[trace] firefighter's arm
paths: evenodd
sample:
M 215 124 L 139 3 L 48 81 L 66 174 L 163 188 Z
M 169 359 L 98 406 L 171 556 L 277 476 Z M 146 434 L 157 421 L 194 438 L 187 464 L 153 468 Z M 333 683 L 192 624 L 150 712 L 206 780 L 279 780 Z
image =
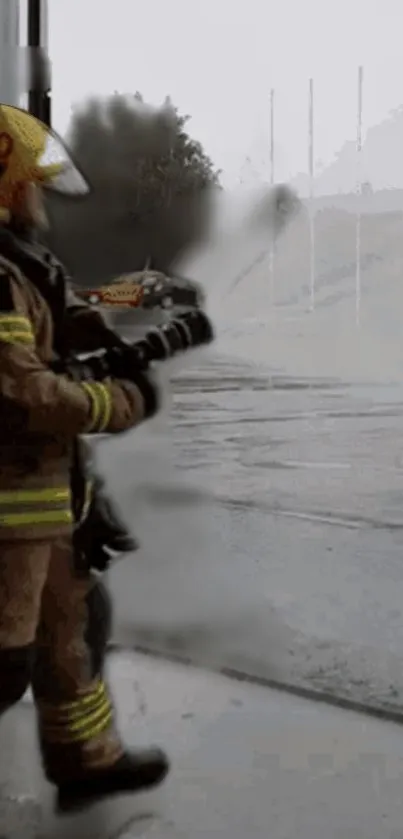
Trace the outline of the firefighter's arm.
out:
M 92 382 L 74 383 L 65 376 L 55 374 L 42 363 L 36 351 L 35 326 L 28 302 L 16 280 L 8 273 L 3 272 L 0 276 L 0 397 L 3 412 L 8 411 L 11 429 L 17 416 L 19 428 L 34 432 L 50 433 L 72 439 L 79 434 L 125 431 L 140 422 L 147 413 L 145 402 L 141 389 L 134 384 L 108 381 L 104 383 Z
M 111 342 L 112 333 L 101 313 L 76 296 L 70 285 L 66 283 L 66 301 L 65 332 L 63 343 L 68 352 L 79 354 L 93 352 L 100 349 L 107 349 Z

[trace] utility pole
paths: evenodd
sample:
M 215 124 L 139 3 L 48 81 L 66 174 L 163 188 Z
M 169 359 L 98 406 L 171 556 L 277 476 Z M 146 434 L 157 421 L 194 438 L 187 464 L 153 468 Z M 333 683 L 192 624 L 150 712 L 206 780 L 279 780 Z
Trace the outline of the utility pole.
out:
M 356 287 L 355 291 L 356 309 L 356 325 L 360 327 L 361 287 L 361 208 L 362 186 L 362 119 L 363 97 L 363 67 L 359 65 L 358 72 L 357 109 L 357 133 L 356 144 L 357 166 L 357 180 L 356 189 L 357 201 L 356 224 Z
M 20 0 L 0 0 L 0 103 L 20 107 L 22 95 L 28 93 L 28 110 L 44 122 L 50 125 L 51 111 L 50 90 L 51 86 L 49 61 L 47 54 L 47 45 L 48 15 L 47 0 L 28 0 L 24 7 L 26 34 L 26 48 L 21 47 L 20 30 L 21 6 Z
M 309 179 L 309 216 L 310 238 L 310 310 L 314 312 L 315 302 L 315 269 L 316 265 L 315 242 L 315 221 L 314 198 L 314 85 L 312 77 L 309 81 L 308 125 L 308 157 Z
M 20 15 L 19 0 L 0 0 L 0 103 L 18 107 L 21 87 L 22 66 L 20 50 L 19 27 L 19 19 Z
M 274 89 L 271 89 L 270 94 L 270 184 L 273 189 L 274 183 L 274 177 L 275 173 L 274 166 Z M 274 233 L 271 233 L 271 239 L 269 260 L 270 282 L 270 288 L 271 304 L 274 308 L 275 294 L 275 267 L 274 263 L 275 259 L 275 250 Z
M 48 125 L 51 125 L 51 76 L 48 55 L 48 9 L 47 0 L 28 0 L 28 26 L 27 39 L 29 55 L 28 111 Z

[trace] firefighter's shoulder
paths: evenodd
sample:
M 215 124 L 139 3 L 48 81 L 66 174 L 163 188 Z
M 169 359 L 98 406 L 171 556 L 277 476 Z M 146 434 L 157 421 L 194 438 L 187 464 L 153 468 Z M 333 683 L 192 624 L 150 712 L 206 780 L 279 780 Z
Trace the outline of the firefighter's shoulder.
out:
M 29 314 L 30 308 L 28 290 L 25 286 L 23 277 L 17 268 L 7 261 L 0 257 L 0 344 L 34 343 L 33 328 Z
M 16 279 L 9 267 L 0 262 L 0 316 L 6 314 L 10 314 L 16 311 L 18 307 L 16 297 Z

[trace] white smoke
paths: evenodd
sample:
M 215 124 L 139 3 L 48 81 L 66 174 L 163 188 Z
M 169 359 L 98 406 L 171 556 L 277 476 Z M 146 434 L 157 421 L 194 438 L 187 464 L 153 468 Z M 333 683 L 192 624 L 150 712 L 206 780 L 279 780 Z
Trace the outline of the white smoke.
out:
M 240 651 L 248 633 L 244 622 L 254 621 L 257 604 L 252 559 L 249 576 L 241 578 L 236 568 L 231 579 L 220 555 L 220 542 L 227 552 L 231 533 L 220 533 L 215 517 L 214 487 L 197 485 L 175 467 L 175 455 L 169 427 L 170 377 L 173 371 L 208 361 L 209 354 L 217 352 L 214 345 L 210 348 L 191 353 L 168 365 L 162 365 L 159 373 L 166 399 L 165 410 L 153 420 L 128 434 L 99 446 L 97 461 L 113 498 L 118 499 L 121 512 L 141 544 L 141 549 L 131 557 L 118 562 L 111 575 L 111 584 L 117 607 L 119 637 L 127 642 L 134 639 L 134 631 L 142 627 L 153 646 L 170 632 L 198 636 L 192 640 L 209 660 L 220 660 L 219 639 L 231 637 L 232 649 Z M 249 195 L 224 196 L 216 209 L 215 223 L 205 247 L 186 267 L 187 274 L 202 284 L 206 290 L 208 309 L 220 332 L 220 313 L 223 297 L 230 292 L 232 283 L 281 231 L 298 206 L 295 196 L 285 186 L 274 190 L 260 190 Z M 270 624 L 270 606 L 262 595 L 261 607 L 265 614 L 265 632 Z M 199 415 L 200 423 L 208 421 L 207 415 Z M 282 645 L 277 641 L 276 652 L 281 655 Z M 276 623 L 273 618 L 272 633 L 277 634 Z
M 251 189 L 242 188 L 236 191 L 217 193 L 209 239 L 194 253 L 181 263 L 182 273 L 200 282 L 205 288 L 213 315 L 215 305 L 247 271 L 252 262 L 263 253 L 268 253 L 271 246 L 302 207 L 296 194 L 286 185 L 280 185 L 273 188 L 263 186 Z

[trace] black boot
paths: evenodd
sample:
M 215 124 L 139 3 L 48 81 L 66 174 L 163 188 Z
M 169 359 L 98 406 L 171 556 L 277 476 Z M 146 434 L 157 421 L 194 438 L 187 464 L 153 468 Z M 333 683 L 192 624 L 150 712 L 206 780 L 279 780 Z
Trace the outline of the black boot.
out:
M 147 750 L 127 752 L 112 766 L 101 770 L 93 770 L 83 773 L 72 781 L 64 782 L 58 786 L 57 797 L 57 812 L 62 813 L 68 813 L 82 809 L 109 796 L 144 791 L 162 783 L 168 773 L 170 766 L 168 758 L 163 751 L 157 748 L 151 748 Z

